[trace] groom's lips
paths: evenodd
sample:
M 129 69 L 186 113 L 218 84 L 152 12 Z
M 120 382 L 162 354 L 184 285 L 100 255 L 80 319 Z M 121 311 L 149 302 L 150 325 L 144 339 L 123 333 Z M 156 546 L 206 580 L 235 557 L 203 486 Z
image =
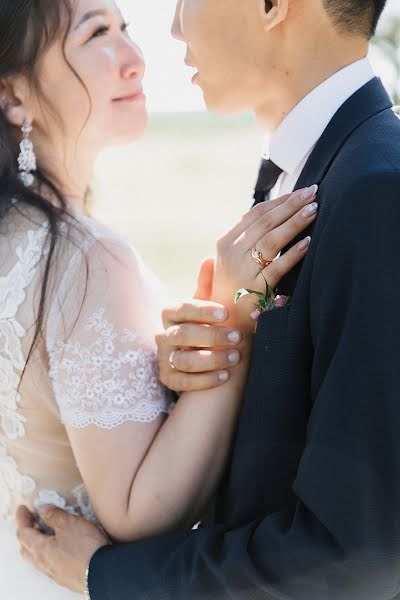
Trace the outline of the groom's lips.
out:
M 197 67 L 188 61 L 186 57 L 185 59 L 185 65 L 191 68 L 192 69 L 197 69 Z M 198 70 L 194 75 L 192 79 L 193 82 L 193 79 L 196 79 L 199 73 Z
M 192 79 L 192 83 L 195 83 L 197 81 L 199 74 L 198 70 L 193 76 Z M 188 67 L 193 68 L 195 69 L 196 67 L 190 63 L 189 62 L 186 58 L 184 62 Z

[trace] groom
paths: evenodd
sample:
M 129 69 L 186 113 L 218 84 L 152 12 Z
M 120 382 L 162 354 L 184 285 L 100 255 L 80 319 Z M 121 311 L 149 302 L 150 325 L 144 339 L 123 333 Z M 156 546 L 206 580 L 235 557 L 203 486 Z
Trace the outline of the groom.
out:
M 90 559 L 89 592 L 92 600 L 288 599 L 299 600 L 387 600 L 397 597 L 400 581 L 400 263 L 399 252 L 400 212 L 400 125 L 380 81 L 374 77 L 366 57 L 368 44 L 386 0 L 179 0 L 173 34 L 188 45 L 187 62 L 200 70 L 194 80 L 202 87 L 209 109 L 224 114 L 251 108 L 263 128 L 274 132 L 261 169 L 255 196 L 257 202 L 315 183 L 319 184 L 320 215 L 312 232 L 313 242 L 304 263 L 282 282 L 280 291 L 292 297 L 289 306 L 260 315 L 246 393 L 231 460 L 218 496 L 215 524 L 195 531 L 168 535 L 132 544 L 105 546 L 103 537 L 89 524 L 51 508 L 45 521 L 56 530 L 56 538 L 45 538 L 31 528 L 27 513 L 20 510 L 19 535 L 24 554 L 59 582 L 77 591 L 83 591 L 85 570 Z M 186 320 L 184 308 L 175 317 Z

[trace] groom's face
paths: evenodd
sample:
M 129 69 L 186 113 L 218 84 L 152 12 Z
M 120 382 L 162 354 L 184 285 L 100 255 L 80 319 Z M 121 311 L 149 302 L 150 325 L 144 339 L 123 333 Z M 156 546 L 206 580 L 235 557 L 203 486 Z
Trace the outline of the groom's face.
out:
M 260 69 L 260 58 L 265 52 L 265 31 L 262 24 L 261 11 L 265 4 L 264 0 L 178 0 L 172 31 L 173 36 L 187 44 L 186 63 L 198 71 L 193 81 L 200 86 L 204 94 L 208 108 L 215 112 L 226 114 L 254 108 L 261 97 L 261 92 L 265 83 L 265 69 Z

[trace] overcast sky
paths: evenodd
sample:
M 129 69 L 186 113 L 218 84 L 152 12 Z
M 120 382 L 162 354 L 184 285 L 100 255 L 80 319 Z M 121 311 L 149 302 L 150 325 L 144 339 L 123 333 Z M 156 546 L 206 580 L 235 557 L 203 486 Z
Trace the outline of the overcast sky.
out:
M 198 87 L 192 86 L 190 80 L 192 73 L 183 63 L 184 51 L 184 45 L 173 40 L 170 35 L 170 28 L 175 6 L 175 0 L 117 0 L 127 19 L 132 25 L 131 33 L 142 47 L 147 61 L 147 72 L 145 84 L 150 110 L 154 112 L 165 111 L 204 110 L 202 96 Z M 388 0 L 388 11 L 398 11 L 399 0 Z M 378 61 L 376 67 L 380 75 L 385 76 L 385 67 Z

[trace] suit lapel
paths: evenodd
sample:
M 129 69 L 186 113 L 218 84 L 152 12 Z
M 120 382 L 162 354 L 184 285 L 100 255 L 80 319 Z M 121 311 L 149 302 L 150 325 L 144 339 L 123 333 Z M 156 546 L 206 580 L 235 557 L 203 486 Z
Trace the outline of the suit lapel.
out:
M 332 119 L 316 145 L 305 166 L 295 186 L 295 190 L 310 186 L 314 184 L 321 184 L 334 160 L 347 140 L 360 125 L 375 115 L 392 107 L 391 101 L 379 78 L 374 78 L 353 95 L 338 111 Z M 279 292 L 286 295 L 292 295 L 302 265 L 298 265 L 291 273 L 284 277 L 279 285 Z M 304 232 L 292 242 L 291 246 L 308 234 Z
M 392 107 L 392 103 L 379 78 L 374 78 L 349 98 L 343 106 L 339 109 L 330 122 L 316 145 L 305 166 L 295 187 L 297 189 L 307 186 L 309 181 L 317 184 L 321 183 L 335 158 L 346 141 L 359 126 L 373 116 Z

